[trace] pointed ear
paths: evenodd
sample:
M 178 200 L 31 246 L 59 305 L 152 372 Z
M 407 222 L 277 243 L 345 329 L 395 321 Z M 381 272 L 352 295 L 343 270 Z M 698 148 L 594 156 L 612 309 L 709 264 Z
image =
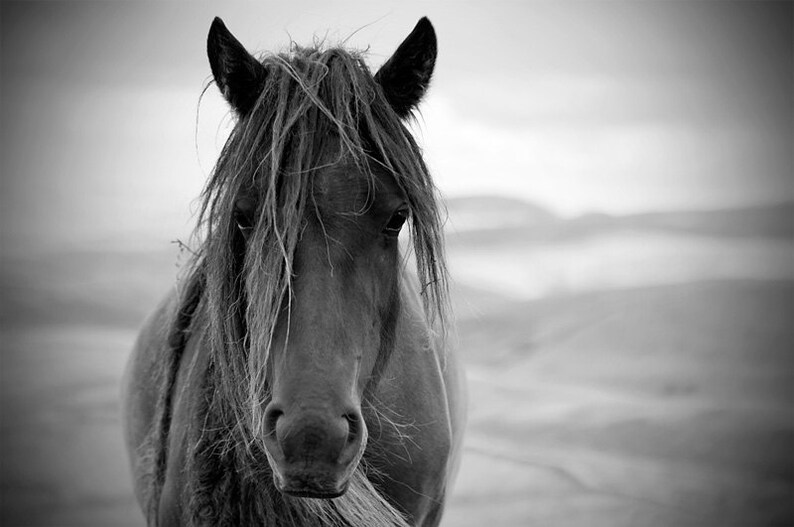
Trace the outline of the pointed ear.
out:
M 213 21 L 209 31 L 207 43 L 207 52 L 211 68 L 215 81 L 225 98 L 239 116 L 247 114 L 253 107 L 263 88 L 266 77 L 266 70 L 264 66 L 245 50 L 241 43 L 230 33 L 221 19 L 216 17 Z
M 413 30 L 375 75 L 375 79 L 380 85 L 387 100 L 398 115 L 402 118 L 407 117 L 420 101 L 427 89 L 433 72 L 437 53 L 437 46 L 435 32 L 429 20 L 424 16 L 417 24 Z

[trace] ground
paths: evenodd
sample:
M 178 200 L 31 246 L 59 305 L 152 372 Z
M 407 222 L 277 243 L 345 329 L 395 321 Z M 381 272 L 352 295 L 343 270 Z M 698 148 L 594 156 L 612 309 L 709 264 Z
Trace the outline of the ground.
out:
M 448 240 L 458 329 L 453 337 L 467 370 L 471 406 L 462 467 L 443 522 L 447 526 L 745 526 L 794 525 L 794 324 L 794 277 L 787 274 L 794 248 L 789 234 L 674 232 L 647 227 L 595 233 L 564 230 L 541 236 L 522 236 L 539 230 L 489 227 L 487 232 L 452 234 Z M 80 248 L 4 257 L 2 277 L 1 461 L 2 525 L 144 525 L 131 491 L 118 414 L 119 378 L 140 321 L 174 281 L 177 247 L 153 251 Z

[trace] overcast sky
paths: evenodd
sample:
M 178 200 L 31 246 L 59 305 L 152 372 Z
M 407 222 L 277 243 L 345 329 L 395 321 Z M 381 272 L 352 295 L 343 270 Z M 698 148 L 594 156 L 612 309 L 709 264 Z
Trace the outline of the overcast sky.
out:
M 189 210 L 231 125 L 224 103 L 213 86 L 199 104 L 200 93 L 210 74 L 205 53 L 206 34 L 213 16 L 220 15 L 234 34 L 252 51 L 284 49 L 290 39 L 309 44 L 314 34 L 369 50 L 373 70 L 382 63 L 424 14 L 433 21 L 440 44 L 435 79 L 416 128 L 439 186 L 445 195 L 496 194 L 522 198 L 568 216 L 594 210 L 620 214 L 640 211 L 715 208 L 771 203 L 794 199 L 794 3 L 734 2 L 345 2 L 211 3 L 63 2 L 0 3 L 0 122 L 2 126 L 2 223 L 4 244 L 85 243 L 135 235 L 168 240 L 189 228 Z

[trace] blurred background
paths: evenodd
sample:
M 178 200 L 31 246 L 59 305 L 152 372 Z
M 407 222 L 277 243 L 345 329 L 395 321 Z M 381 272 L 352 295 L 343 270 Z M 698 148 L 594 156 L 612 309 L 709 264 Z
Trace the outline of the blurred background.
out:
M 433 86 L 413 127 L 448 206 L 447 240 L 457 321 L 456 341 L 468 371 L 471 409 L 463 463 L 444 526 L 569 526 L 794 525 L 794 27 L 794 4 L 762 2 L 310 2 L 209 3 L 5 2 L 0 3 L 0 265 L 0 522 L 4 525 L 143 525 L 131 492 L 118 415 L 118 382 L 140 321 L 172 285 L 184 258 L 176 239 L 188 243 L 198 195 L 233 122 L 214 85 L 201 97 L 210 74 L 204 49 L 210 21 L 218 14 L 249 51 L 285 50 L 291 40 L 309 44 L 314 36 L 368 51 L 373 70 L 385 61 L 422 15 L 431 18 L 439 38 L 439 55 Z

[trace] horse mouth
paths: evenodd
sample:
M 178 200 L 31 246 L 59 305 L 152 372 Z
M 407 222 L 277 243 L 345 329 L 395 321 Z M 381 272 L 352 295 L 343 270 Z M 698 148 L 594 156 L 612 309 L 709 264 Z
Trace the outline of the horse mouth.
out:
M 280 481 L 276 478 L 276 486 L 280 492 L 291 497 L 323 499 L 331 499 L 341 497 L 347 490 L 350 482 L 346 481 L 340 485 L 326 484 L 318 484 L 306 478 L 295 478 L 285 481 Z
M 281 492 L 292 497 L 303 498 L 330 499 L 337 498 L 343 495 L 348 490 L 346 485 L 342 489 L 329 491 L 311 489 L 307 488 L 287 488 L 281 489 Z

